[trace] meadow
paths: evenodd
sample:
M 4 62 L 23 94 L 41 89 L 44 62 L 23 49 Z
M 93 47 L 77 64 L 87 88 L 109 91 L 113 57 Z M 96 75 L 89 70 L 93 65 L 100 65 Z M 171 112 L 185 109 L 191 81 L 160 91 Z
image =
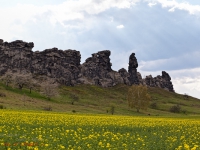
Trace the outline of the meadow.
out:
M 166 150 L 200 150 L 200 116 L 194 116 L 171 117 L 163 116 L 122 116 L 118 115 L 76 114 L 69 114 L 61 112 L 30 111 L 0 110 L 0 149 L 11 150 L 23 150 L 27 149 L 38 150 L 57 150 L 61 149 L 80 150 L 92 149 L 101 150 L 116 150 Z

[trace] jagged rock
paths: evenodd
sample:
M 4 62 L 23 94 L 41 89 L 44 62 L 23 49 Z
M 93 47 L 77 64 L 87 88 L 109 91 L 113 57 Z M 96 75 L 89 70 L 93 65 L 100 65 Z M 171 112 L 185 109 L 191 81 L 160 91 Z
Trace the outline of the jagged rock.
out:
M 139 84 L 139 81 L 137 75 L 137 70 L 138 64 L 137 60 L 135 56 L 135 53 L 132 53 L 129 58 L 129 62 L 128 73 L 130 74 L 129 79 L 129 80 L 132 86 L 132 84 Z
M 145 83 L 147 86 L 154 87 L 159 87 L 165 89 L 169 91 L 174 92 L 173 85 L 171 81 L 171 78 L 167 72 L 163 71 L 162 72 L 162 76 L 158 75 L 158 76 L 153 78 L 150 74 L 148 77 L 147 75 L 145 79 Z
M 0 40 L 0 45 L 4 44 L 3 43 L 3 40 L 1 38 Z
M 169 91 L 174 92 L 173 85 L 171 81 L 171 78 L 167 72 L 163 71 L 162 72 L 162 86 L 160 87 L 165 88 L 167 88 Z
M 140 73 L 138 72 L 137 71 L 137 75 L 139 82 L 139 84 L 146 85 L 146 83 L 144 79 L 142 79 L 142 77 Z
M 72 85 L 76 84 L 76 81 L 80 72 L 80 58 L 81 56 L 79 51 L 71 50 L 66 50 L 64 51 L 56 49 L 58 48 L 47 49 L 41 52 L 32 52 L 32 49 L 34 45 L 33 43 L 29 43 L 21 41 L 22 40 L 18 40 L 10 43 L 6 42 L 2 43 L 0 54 L 0 75 L 4 74 L 9 69 L 13 71 L 11 72 L 19 72 L 32 73 L 38 75 L 45 75 L 51 78 L 56 78 L 59 83 L 67 85 Z
M 34 74 L 43 75 L 45 75 L 51 78 L 56 78 L 58 82 L 62 84 L 74 86 L 72 85 L 76 84 L 76 81 L 80 72 L 80 60 L 81 56 L 79 51 L 73 50 L 68 50 L 62 51 L 64 50 L 58 50 L 57 48 L 53 48 L 51 49 L 47 49 L 41 52 L 37 52 L 33 53 L 32 60 L 32 68 L 31 72 Z
M 134 53 L 131 54 L 129 58 L 129 64 L 128 71 L 123 68 L 117 72 L 112 70 L 110 60 L 110 56 L 111 52 L 108 50 L 100 51 L 97 53 L 92 54 L 92 57 L 89 57 L 81 66 L 80 61 L 81 56 L 79 51 L 73 50 L 58 50 L 58 48 L 47 49 L 43 51 L 39 52 L 40 51 L 33 52 L 32 49 L 34 47 L 34 43 L 31 42 L 29 43 L 19 40 L 8 43 L 0 39 L 0 76 L 5 74 L 6 72 L 10 71 L 14 73 L 32 74 L 38 77 L 40 76 L 50 78 L 58 83 L 63 84 L 69 86 L 73 86 L 77 84 L 85 84 L 98 85 L 103 87 L 107 87 L 114 86 L 118 84 L 124 84 L 128 85 L 137 84 L 141 84 L 154 87 L 158 87 L 166 89 L 173 92 L 173 86 L 169 74 L 164 71 L 162 72 L 162 76 L 158 76 L 154 78 L 150 75 L 143 80 L 141 74 L 137 71 L 138 63 Z
M 108 87 L 113 86 L 120 83 L 123 83 L 123 80 L 119 74 L 111 69 L 112 64 L 110 62 L 110 57 L 109 59 L 110 53 L 110 51 L 108 50 L 103 50 L 105 51 L 100 51 L 97 53 L 92 54 L 92 57 L 89 57 L 81 66 L 81 79 L 78 80 L 82 82 L 83 83 L 88 83 L 98 85 L 105 87 Z
M 131 85 L 130 80 L 129 82 L 130 75 L 127 71 L 127 70 L 123 68 L 118 71 L 118 72 L 122 78 L 123 79 L 123 83 L 127 85 Z

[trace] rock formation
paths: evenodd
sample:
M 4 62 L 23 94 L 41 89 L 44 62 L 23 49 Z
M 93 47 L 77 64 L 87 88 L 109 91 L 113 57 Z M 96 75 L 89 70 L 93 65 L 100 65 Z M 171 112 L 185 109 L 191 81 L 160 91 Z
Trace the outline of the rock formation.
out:
M 45 75 L 51 78 L 56 78 L 59 83 L 67 85 L 72 85 L 76 84 L 76 81 L 80 72 L 80 60 L 81 56 L 79 51 L 71 50 L 66 50 L 64 51 L 56 49 L 58 48 L 47 49 L 41 52 L 35 51 L 37 52 L 33 52 L 32 49 L 34 45 L 33 43 L 28 43 L 21 41 L 18 40 L 10 43 L 4 42 L 0 42 L 0 75 L 6 74 L 5 73 L 10 69 L 13 73 L 17 72 L 24 73 L 30 73 L 38 75 Z
M 150 75 L 143 80 L 141 74 L 137 71 L 138 63 L 134 53 L 131 54 L 129 58 L 129 64 L 128 71 L 122 67 L 118 72 L 111 69 L 112 65 L 109 58 L 111 53 L 109 50 L 100 51 L 97 53 L 92 54 L 92 56 L 86 59 L 86 60 L 81 66 L 80 62 L 81 56 L 79 51 L 73 50 L 58 50 L 57 48 L 47 49 L 43 51 L 39 52 L 40 51 L 33 52 L 32 49 L 34 47 L 34 43 L 29 43 L 19 40 L 9 43 L 4 41 L 0 39 L 0 76 L 4 75 L 6 72 L 10 71 L 13 73 L 27 73 L 39 76 L 46 76 L 50 78 L 55 79 L 58 83 L 63 84 L 68 86 L 72 86 L 78 84 L 87 84 L 98 85 L 104 87 L 109 87 L 114 86 L 118 84 L 124 84 L 128 85 L 137 84 L 141 84 L 153 87 L 159 87 L 173 92 L 173 86 L 169 74 L 164 71 L 162 72 L 162 76 L 153 77 Z
M 145 79 L 141 80 L 140 79 L 140 83 L 151 87 L 158 87 L 163 88 L 169 91 L 174 92 L 173 85 L 171 81 L 171 78 L 167 72 L 163 71 L 162 72 L 162 76 L 158 75 L 158 76 L 153 78 L 150 74 L 148 77 L 147 75 Z
M 137 60 L 135 56 L 135 53 L 132 53 L 129 58 L 129 64 L 128 71 L 130 76 L 129 79 L 131 85 L 134 84 L 139 84 L 139 82 L 137 74 L 137 70 L 138 64 Z
M 123 80 L 119 73 L 111 69 L 112 64 L 110 62 L 110 57 L 109 59 L 110 53 L 110 51 L 109 50 L 105 50 L 97 53 L 92 54 L 92 57 L 87 58 L 85 62 L 81 65 L 81 72 L 79 76 L 80 77 L 79 82 L 85 84 L 92 84 L 99 85 L 104 87 L 108 87 L 113 86 L 117 84 L 123 83 Z

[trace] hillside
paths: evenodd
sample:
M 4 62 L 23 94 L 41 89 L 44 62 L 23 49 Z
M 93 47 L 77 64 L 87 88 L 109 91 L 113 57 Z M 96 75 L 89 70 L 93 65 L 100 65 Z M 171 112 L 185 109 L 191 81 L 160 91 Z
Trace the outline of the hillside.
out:
M 69 113 L 87 113 L 110 114 L 110 110 L 113 105 L 115 109 L 115 114 L 120 115 L 148 115 L 146 114 L 155 115 L 200 115 L 200 100 L 189 96 L 189 99 L 184 99 L 183 95 L 167 91 L 163 89 L 159 88 L 149 88 L 149 93 L 152 98 L 151 104 L 154 103 L 154 105 L 149 107 L 147 111 L 140 110 L 142 111 L 140 113 L 136 113 L 136 110 L 129 108 L 127 103 L 126 96 L 129 86 L 125 85 L 119 85 L 112 87 L 107 88 L 103 88 L 99 86 L 91 85 L 78 85 L 73 87 L 65 86 L 59 87 L 58 95 L 48 100 L 39 92 L 34 91 L 30 94 L 28 89 L 24 89 L 20 90 L 16 88 L 8 87 L 0 83 L 0 103 L 1 107 L 5 107 L 6 109 L 29 110 L 36 110 L 40 111 L 45 109 L 52 108 L 52 111 L 64 112 Z M 176 104 L 179 104 L 181 108 L 181 113 L 173 113 L 169 112 L 169 109 Z M 69 96 L 73 94 L 77 96 L 79 100 L 74 102 L 74 105 L 72 105 L 72 98 Z

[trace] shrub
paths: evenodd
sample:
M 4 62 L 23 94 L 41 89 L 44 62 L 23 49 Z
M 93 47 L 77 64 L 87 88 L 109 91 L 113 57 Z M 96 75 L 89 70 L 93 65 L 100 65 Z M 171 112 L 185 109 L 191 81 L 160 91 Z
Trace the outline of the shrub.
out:
M 157 104 L 158 103 L 154 102 L 150 104 L 150 108 L 155 109 L 157 109 Z
M 181 109 L 182 108 L 178 105 L 175 105 L 170 108 L 170 112 L 176 113 L 180 113 Z
M 44 110 L 47 111 L 52 111 L 52 107 L 50 106 L 46 107 L 44 107 Z
M 2 105 L 0 105 L 0 109 L 5 109 L 7 108 Z
M 110 111 L 112 115 L 114 114 L 115 110 L 115 106 L 112 105 L 110 108 Z
M 76 110 L 72 110 L 73 113 L 76 113 Z
M 0 97 L 6 97 L 6 94 L 0 92 Z
M 73 93 L 70 94 L 71 104 L 74 105 L 75 101 L 79 101 L 79 99 L 78 95 L 72 94 Z

